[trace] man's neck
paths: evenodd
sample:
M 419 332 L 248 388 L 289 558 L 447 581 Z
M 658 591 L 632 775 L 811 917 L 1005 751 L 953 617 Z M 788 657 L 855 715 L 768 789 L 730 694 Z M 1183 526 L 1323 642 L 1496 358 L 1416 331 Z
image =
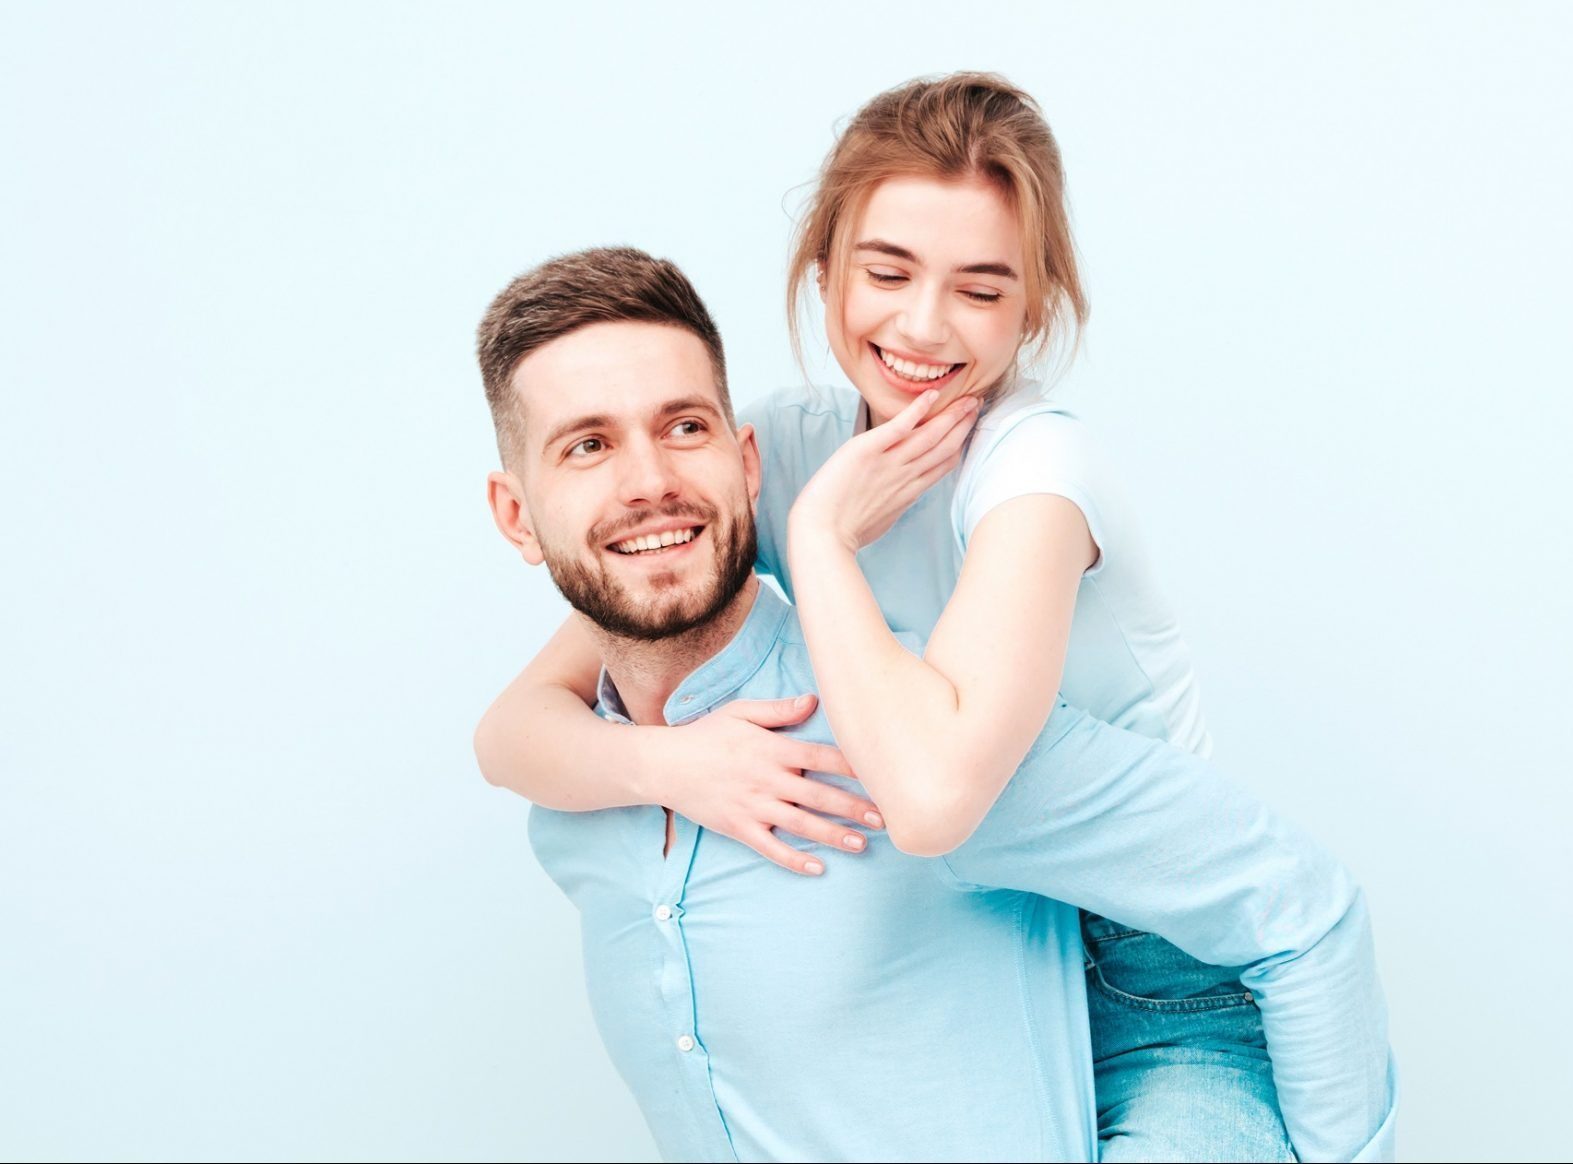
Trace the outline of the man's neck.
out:
M 683 634 L 659 640 L 638 640 L 609 634 L 596 628 L 604 665 L 632 722 L 642 725 L 665 725 L 665 704 L 682 681 L 719 652 L 736 636 L 752 609 L 760 586 L 757 578 L 751 575 L 730 604 L 710 621 Z

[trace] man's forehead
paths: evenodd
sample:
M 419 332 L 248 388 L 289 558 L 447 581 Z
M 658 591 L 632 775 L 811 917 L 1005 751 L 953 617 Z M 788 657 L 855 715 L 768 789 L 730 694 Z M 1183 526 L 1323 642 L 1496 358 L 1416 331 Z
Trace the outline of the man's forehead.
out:
M 542 435 L 575 415 L 599 414 L 633 420 L 660 412 L 671 400 L 702 398 L 718 411 L 722 410 L 708 349 L 698 337 L 680 327 L 640 322 L 594 324 L 549 342 L 520 361 L 510 381 L 520 401 L 530 444 L 539 444 Z

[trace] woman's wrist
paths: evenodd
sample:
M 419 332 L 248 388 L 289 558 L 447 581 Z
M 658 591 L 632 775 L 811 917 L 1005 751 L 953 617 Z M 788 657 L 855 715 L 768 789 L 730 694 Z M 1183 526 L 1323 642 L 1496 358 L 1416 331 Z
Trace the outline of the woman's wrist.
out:
M 788 558 L 796 575 L 800 554 L 815 560 L 822 560 L 824 554 L 840 552 L 854 556 L 858 547 L 838 532 L 830 518 L 811 505 L 805 505 L 800 501 L 791 508 L 788 520 Z
M 673 764 L 665 748 L 671 728 L 653 725 L 637 725 L 625 731 L 633 744 L 625 770 L 630 793 L 637 798 L 637 803 L 673 807 Z

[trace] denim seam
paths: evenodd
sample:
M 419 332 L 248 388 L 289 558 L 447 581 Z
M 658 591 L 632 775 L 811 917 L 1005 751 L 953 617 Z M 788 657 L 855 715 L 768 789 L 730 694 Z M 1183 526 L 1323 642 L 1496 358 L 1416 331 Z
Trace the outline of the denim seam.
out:
M 1133 937 L 1146 936 L 1147 931 L 1136 929 L 1128 929 L 1094 936 L 1085 936 L 1086 943 L 1093 945 L 1099 945 L 1103 943 L 1121 940 Z
M 1250 1005 L 1255 999 L 1249 991 L 1182 999 L 1153 999 L 1124 992 L 1108 983 L 1096 962 L 1088 971 L 1094 978 L 1093 987 L 1112 1000 L 1142 1010 L 1177 1013 L 1196 1012 Z

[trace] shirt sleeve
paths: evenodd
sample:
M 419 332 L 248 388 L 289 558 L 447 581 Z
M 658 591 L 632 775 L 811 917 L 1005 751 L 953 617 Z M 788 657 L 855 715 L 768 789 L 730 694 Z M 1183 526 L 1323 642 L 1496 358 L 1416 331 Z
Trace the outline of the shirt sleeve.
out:
M 957 535 L 964 549 L 980 521 L 997 506 L 1022 495 L 1051 494 L 1067 498 L 1083 512 L 1099 554 L 1085 576 L 1096 575 L 1104 566 L 1108 530 L 1099 498 L 1105 496 L 1106 472 L 1085 423 L 1075 417 L 1046 405 L 1041 409 L 1014 414 L 997 430 L 984 421 L 975 455 L 970 455 L 960 477 L 953 512 Z
M 1392 1159 L 1395 1091 L 1383 998 L 1364 896 L 1347 871 L 1312 840 L 1221 776 L 1208 762 L 1163 743 L 1111 727 L 1061 703 L 1026 760 L 971 839 L 943 860 L 964 887 L 1026 891 L 1057 899 L 1158 934 L 1205 963 L 1245 967 L 1241 979 L 1260 1007 L 1285 1126 L 1301 1161 Z

